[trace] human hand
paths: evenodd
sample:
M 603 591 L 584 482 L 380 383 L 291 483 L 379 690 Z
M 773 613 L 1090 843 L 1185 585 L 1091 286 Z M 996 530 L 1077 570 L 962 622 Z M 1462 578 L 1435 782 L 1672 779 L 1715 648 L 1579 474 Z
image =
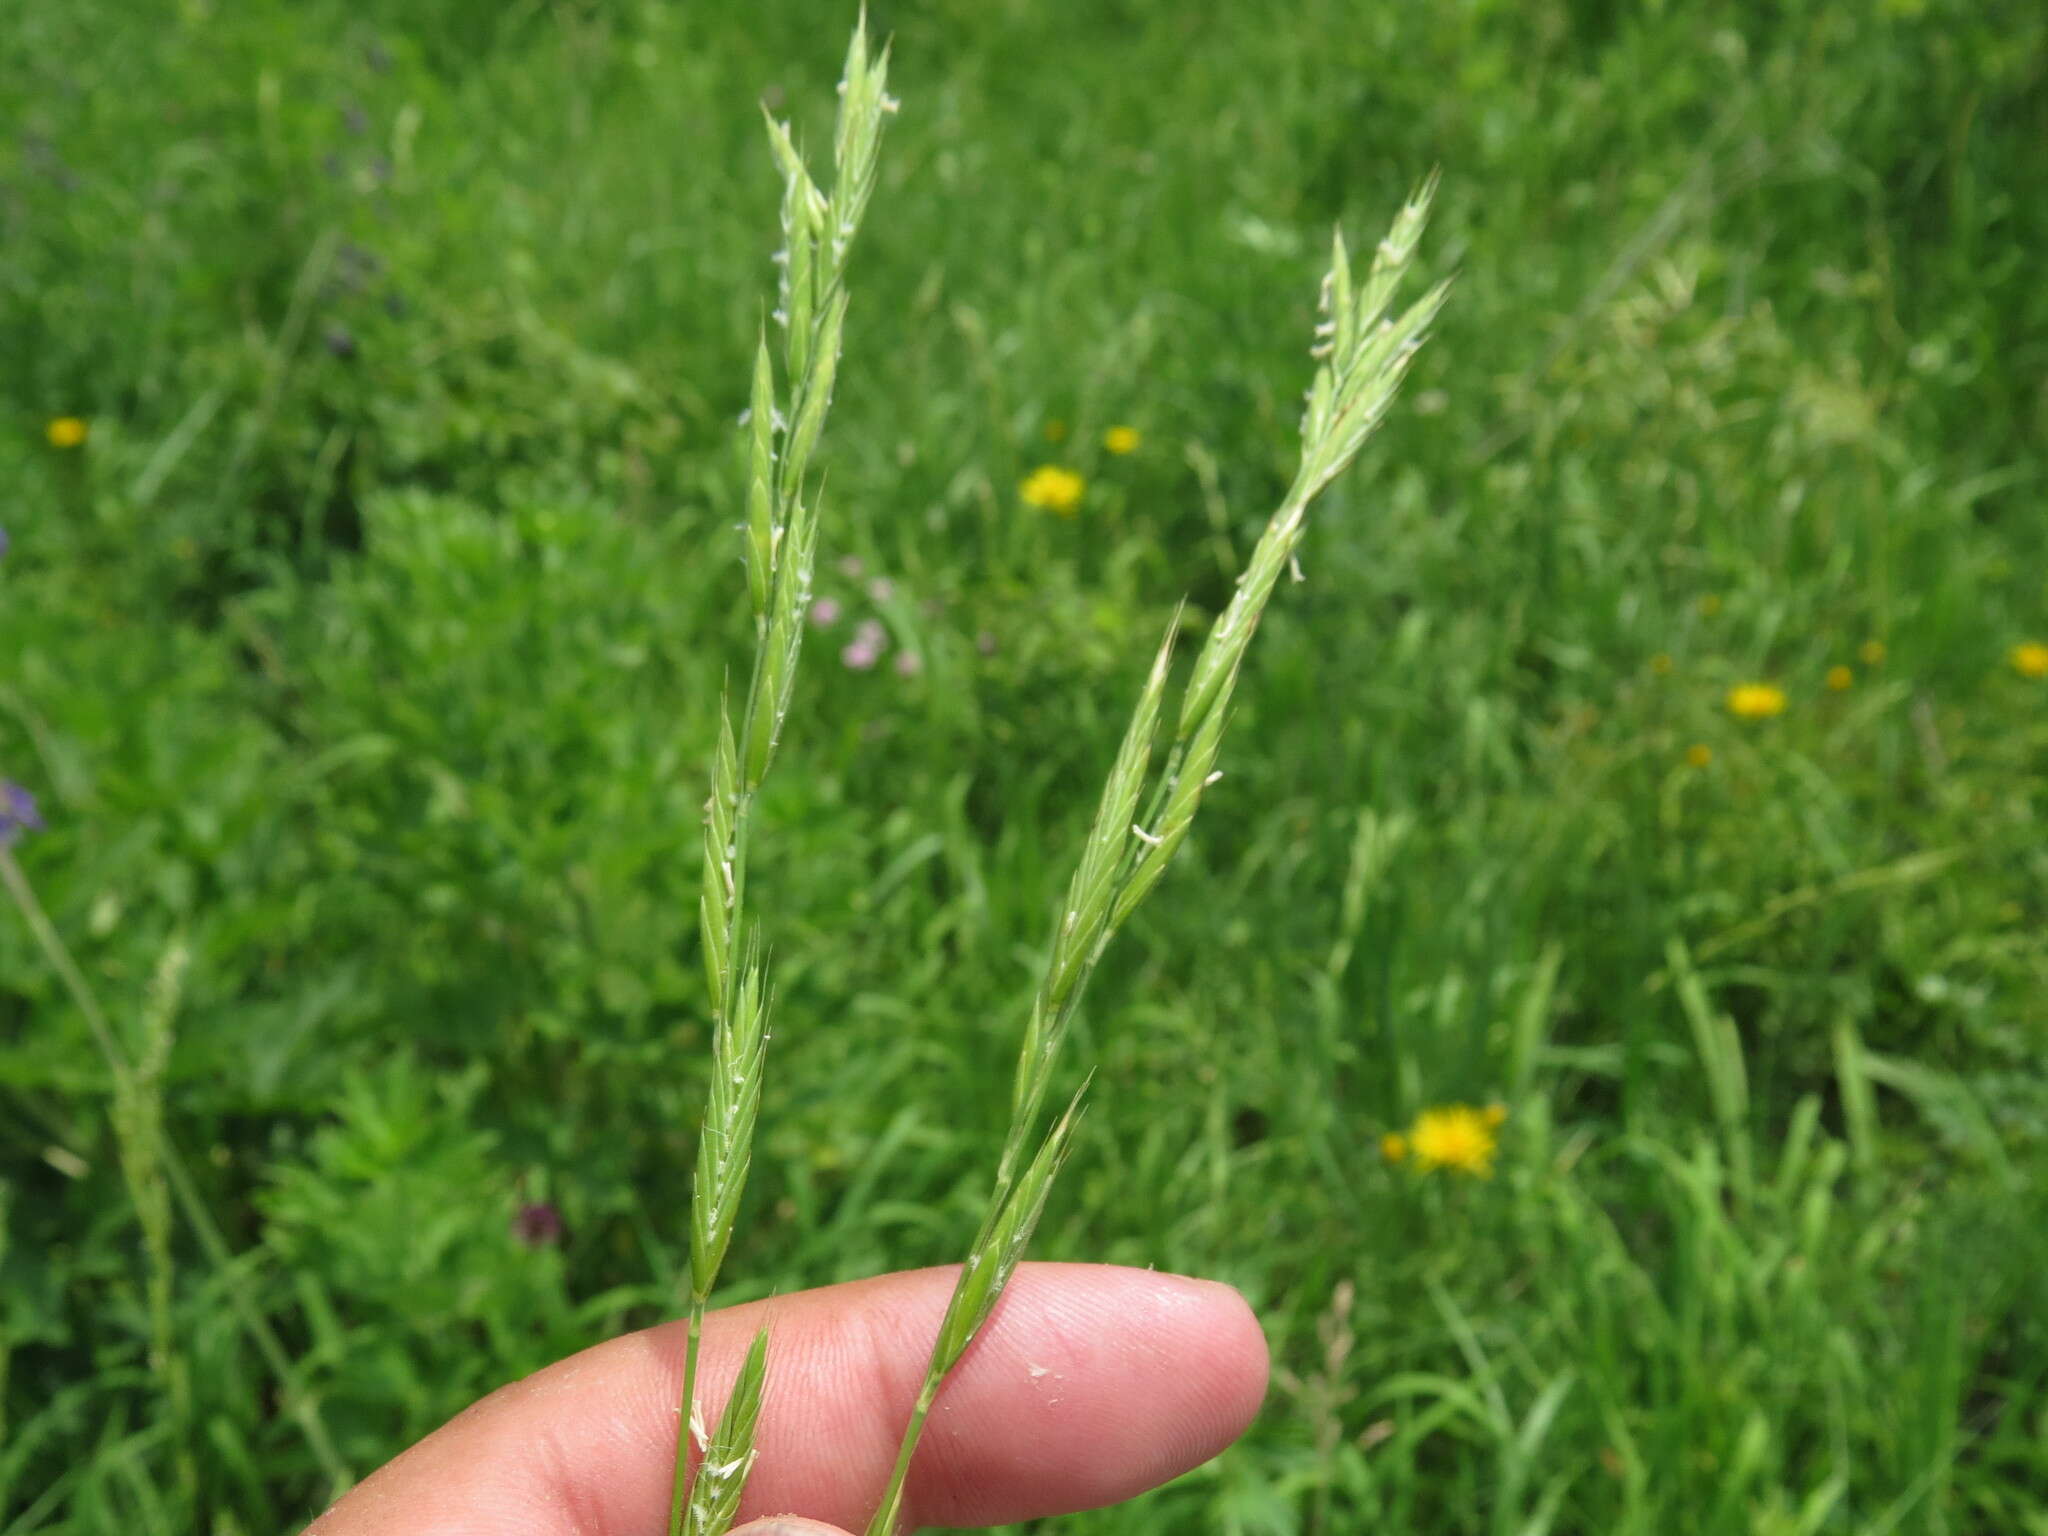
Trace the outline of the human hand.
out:
M 1026 1263 L 1017 1270 L 999 1307 L 939 1396 L 908 1481 L 910 1524 L 987 1525 L 1089 1508 L 1127 1498 L 1208 1460 L 1237 1438 L 1256 1411 L 1266 1388 L 1267 1345 L 1243 1298 L 1225 1286 L 1118 1266 Z M 603 1343 L 492 1393 L 366 1479 L 310 1527 L 307 1536 L 663 1536 L 670 1506 L 684 1325 L 672 1323 Z M 706 1316 L 700 1377 L 704 1423 L 714 1423 L 756 1329 L 770 1326 L 769 1373 L 758 1433 L 758 1458 L 742 1504 L 743 1536 L 835 1536 L 862 1528 L 885 1486 L 957 1269 L 894 1274 L 727 1309 Z

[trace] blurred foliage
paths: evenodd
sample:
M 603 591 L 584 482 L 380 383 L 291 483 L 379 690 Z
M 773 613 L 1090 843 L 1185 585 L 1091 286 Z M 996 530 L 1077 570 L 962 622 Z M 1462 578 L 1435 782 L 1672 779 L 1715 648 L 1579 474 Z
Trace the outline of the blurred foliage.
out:
M 904 103 L 860 255 L 829 459 L 824 597 L 784 767 L 763 804 L 755 877 L 783 991 L 754 1189 L 728 1268 L 734 1299 L 954 1256 L 972 1231 L 1043 926 L 1156 632 L 1183 591 L 1205 623 L 1290 467 L 1315 282 L 1332 222 L 1363 234 L 1433 165 L 1446 175 L 1423 265 L 1460 281 L 1371 462 L 1335 491 L 1266 627 L 1199 844 L 1106 965 L 1074 1054 L 1102 1063 L 1096 1104 L 1037 1251 L 1212 1273 L 1253 1296 L 1283 1369 L 1267 1416 L 1218 1464 L 1076 1531 L 2048 1530 L 2043 1174 L 2048 1171 L 2048 691 L 2006 659 L 2048 629 L 2041 444 L 2048 439 L 2048 201 L 2029 195 L 2048 136 L 2048 16 L 2022 3 L 1283 5 L 927 3 L 875 7 Z M 696 825 L 716 689 L 744 651 L 733 429 L 769 284 L 775 196 L 756 101 L 822 138 L 843 29 L 816 13 L 614 3 L 79 3 L 11 16 L 0 50 L 0 772 L 35 791 L 50 827 L 15 850 L 125 1037 L 171 936 L 193 946 L 163 1111 L 257 1298 L 359 1472 L 499 1381 L 670 1309 L 705 1038 L 694 939 Z M 230 1284 L 181 1236 L 172 1302 L 179 1362 L 151 1361 L 147 1255 L 117 1159 L 107 1067 L 24 927 L 0 928 L 0 1513 L 9 1530 L 275 1529 L 320 1502 L 321 1473 L 236 1321 Z M 1383 1166 L 1377 1140 L 1429 1103 L 1502 1099 L 1512 1112 L 1490 1183 Z M 1015 486 L 1042 462 L 1088 481 L 1074 520 L 1030 511 Z M 1755 679 L 1787 691 L 1783 717 L 1738 721 L 1724 694 Z M 872 671 L 839 659 L 864 619 L 889 637 Z M 561 1223 L 529 1247 L 515 1221 L 541 1202 Z

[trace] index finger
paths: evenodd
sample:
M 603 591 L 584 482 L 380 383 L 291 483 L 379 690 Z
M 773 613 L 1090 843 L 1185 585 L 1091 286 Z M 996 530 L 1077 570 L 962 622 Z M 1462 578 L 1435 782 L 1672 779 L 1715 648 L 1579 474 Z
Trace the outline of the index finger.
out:
M 1030 1263 L 1019 1268 L 1000 1307 L 939 1395 L 909 1481 L 907 1506 L 915 1523 L 992 1524 L 1087 1508 L 1126 1498 L 1207 1460 L 1240 1434 L 1263 1398 L 1268 1358 L 1262 1334 L 1241 1296 L 1223 1285 L 1121 1267 Z M 666 1526 L 677 1429 L 684 1325 L 671 1323 L 602 1344 L 492 1394 L 368 1479 L 318 1522 L 307 1536 L 363 1536 L 396 1531 L 482 1536 L 659 1536 Z M 701 1376 L 705 1422 L 713 1421 L 756 1328 L 770 1327 L 770 1363 L 755 1464 L 740 1518 L 789 1511 L 859 1529 L 879 1501 L 957 1270 L 948 1268 L 881 1277 L 729 1309 L 706 1318 Z

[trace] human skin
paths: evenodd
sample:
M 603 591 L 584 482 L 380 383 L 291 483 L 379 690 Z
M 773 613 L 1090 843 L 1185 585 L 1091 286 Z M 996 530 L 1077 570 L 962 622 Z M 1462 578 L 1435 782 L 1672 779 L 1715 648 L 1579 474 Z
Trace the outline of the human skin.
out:
M 1212 1458 L 1243 1432 L 1264 1396 L 1268 1364 L 1265 1340 L 1243 1297 L 1224 1285 L 1123 1267 L 1032 1263 L 1019 1268 L 996 1312 L 939 1395 L 907 1484 L 910 1526 L 996 1524 L 1099 1506 L 1132 1496 Z M 674 1322 L 600 1344 L 490 1394 L 366 1479 L 308 1528 L 310 1536 L 664 1536 L 670 1501 L 684 1335 Z M 769 1368 L 755 1464 L 739 1517 L 800 1516 L 798 1523 L 763 1525 L 758 1533 L 860 1531 L 881 1496 L 957 1270 L 946 1268 L 889 1275 L 731 1308 L 706 1316 L 700 1377 L 704 1422 L 714 1422 L 756 1328 L 770 1327 Z

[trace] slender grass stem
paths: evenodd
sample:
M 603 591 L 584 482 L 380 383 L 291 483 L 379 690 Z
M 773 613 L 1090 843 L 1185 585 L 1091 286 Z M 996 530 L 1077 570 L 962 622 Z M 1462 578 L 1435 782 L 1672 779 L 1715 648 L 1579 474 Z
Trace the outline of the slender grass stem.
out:
M 671 1533 L 681 1531 L 690 1484 L 688 1459 L 695 1423 L 696 1383 L 704 1309 L 701 1298 L 693 1297 L 688 1319 L 678 1436 L 669 1527 Z
M 128 1074 L 127 1060 L 97 999 L 41 905 L 31 885 L 10 848 L 0 844 L 0 878 L 50 964 L 67 989 L 115 1078 L 124 1079 Z

